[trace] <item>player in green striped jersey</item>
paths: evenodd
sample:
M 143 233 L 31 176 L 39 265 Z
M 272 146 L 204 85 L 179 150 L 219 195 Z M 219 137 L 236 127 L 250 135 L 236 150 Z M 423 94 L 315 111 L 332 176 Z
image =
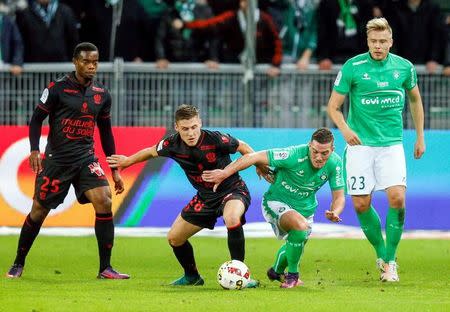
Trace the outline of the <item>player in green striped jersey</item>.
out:
M 376 251 L 377 257 L 377 264 L 381 271 L 381 280 L 394 282 L 399 281 L 397 270 L 396 254 L 403 230 L 405 209 L 406 167 L 402 141 L 403 126 L 402 113 L 405 103 L 405 90 L 408 97 L 417 136 L 414 151 L 415 159 L 420 158 L 425 151 L 423 106 L 418 86 L 415 68 L 409 61 L 389 52 L 393 44 L 391 28 L 385 18 L 374 18 L 367 23 L 367 40 L 369 51 L 349 59 L 338 73 L 328 105 L 328 114 L 339 129 L 347 143 L 344 159 L 347 191 L 351 196 L 362 230 Z M 372 191 L 384 190 L 388 196 L 389 208 L 386 223 L 386 244 L 383 239 L 379 216 L 371 204 Z M 349 93 L 350 105 L 347 122 L 340 109 Z
M 244 155 L 221 170 L 204 171 L 202 178 L 206 181 L 219 184 L 229 176 L 254 164 L 261 166 L 268 165 L 275 168 L 274 179 L 267 179 L 272 183 L 269 189 L 264 195 L 262 206 L 262 211 L 265 218 L 271 225 L 277 237 L 286 241 L 277 253 L 274 265 L 267 271 L 268 279 L 282 281 L 281 288 L 291 288 L 304 284 L 299 278 L 298 266 L 305 244 L 310 234 L 314 214 L 318 206 L 316 193 L 328 180 L 332 193 L 332 201 L 330 209 L 325 212 L 326 217 L 333 222 L 341 221 L 339 216 L 345 205 L 344 191 L 343 170 L 341 158 L 334 151 L 334 137 L 329 129 L 321 128 L 314 132 L 309 144 L 265 150 Z

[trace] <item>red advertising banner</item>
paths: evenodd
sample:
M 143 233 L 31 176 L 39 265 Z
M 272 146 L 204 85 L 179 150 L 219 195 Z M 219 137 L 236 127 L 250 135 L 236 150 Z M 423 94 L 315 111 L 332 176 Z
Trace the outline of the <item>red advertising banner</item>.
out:
M 31 209 L 34 186 L 35 175 L 31 170 L 28 164 L 28 158 L 30 150 L 28 135 L 28 127 L 22 126 L 0 126 L 0 182 L 0 226 L 22 226 L 25 217 Z M 130 155 L 143 148 L 155 145 L 166 133 L 166 128 L 140 127 L 114 127 L 113 131 L 116 144 L 116 153 Z M 44 224 L 48 226 L 92 226 L 94 222 L 94 210 L 90 204 L 82 205 L 77 202 L 72 186 L 65 200 L 57 209 L 51 211 Z M 113 213 L 117 210 L 133 184 L 136 178 L 145 164 L 138 164 L 121 173 L 126 189 L 124 193 L 117 196 L 113 193 Z M 113 184 L 103 152 L 97 130 L 95 136 L 95 151 L 111 185 Z M 40 151 L 44 152 L 47 139 L 48 127 L 43 127 L 40 143 Z

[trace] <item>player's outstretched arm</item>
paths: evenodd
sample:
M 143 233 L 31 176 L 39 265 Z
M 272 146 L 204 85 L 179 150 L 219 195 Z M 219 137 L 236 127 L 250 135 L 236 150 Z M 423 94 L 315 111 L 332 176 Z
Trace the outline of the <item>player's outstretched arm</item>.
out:
M 339 217 L 343 210 L 345 205 L 345 199 L 344 190 L 342 189 L 338 190 L 332 191 L 332 202 L 329 210 L 326 210 L 325 213 L 326 218 L 333 222 L 340 222 L 343 220 Z
M 357 134 L 352 130 L 350 128 L 346 122 L 342 113 L 341 108 L 345 100 L 345 96 L 333 90 L 330 97 L 327 107 L 327 112 L 330 118 L 334 122 L 341 132 L 346 142 L 350 145 L 358 145 L 362 143 Z
M 211 182 L 215 183 L 214 190 L 216 190 L 219 184 L 224 180 L 230 176 L 237 172 L 245 169 L 253 165 L 264 166 L 268 165 L 267 151 L 261 151 L 245 154 L 239 158 L 235 161 L 226 166 L 223 170 L 219 169 L 207 171 L 204 171 L 202 175 L 202 179 L 207 182 Z
M 410 90 L 407 90 L 407 92 L 411 109 L 411 113 L 414 123 L 416 131 L 416 141 L 414 149 L 414 157 L 417 159 L 421 158 L 425 151 L 426 147 L 425 148 L 424 129 L 424 112 L 421 97 L 418 86 L 417 85 Z
M 134 164 L 145 161 L 149 159 L 158 157 L 158 152 L 157 154 L 156 146 L 151 146 L 153 147 L 143 149 L 132 155 L 128 157 L 124 155 L 117 155 L 115 154 L 108 157 L 106 159 L 108 163 L 111 168 L 124 169 Z
M 259 178 L 263 177 L 264 179 L 270 183 L 273 183 L 273 176 L 269 167 L 268 164 L 262 163 L 255 163 L 256 167 L 256 172 Z M 243 155 L 249 154 L 250 153 L 254 153 L 254 150 L 246 142 L 239 140 L 239 146 L 237 150 Z

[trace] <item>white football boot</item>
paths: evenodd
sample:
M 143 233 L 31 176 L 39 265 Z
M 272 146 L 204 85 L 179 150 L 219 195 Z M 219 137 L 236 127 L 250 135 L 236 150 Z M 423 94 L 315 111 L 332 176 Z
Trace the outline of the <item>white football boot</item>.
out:
M 386 272 L 387 266 L 387 265 L 382 258 L 377 258 L 376 261 L 376 265 L 377 267 L 380 271 L 381 277 L 380 275 L 380 280 L 383 280 L 385 272 Z
M 395 261 L 391 261 L 387 264 L 386 271 L 382 277 L 382 281 L 385 282 L 399 282 L 399 278 L 397 270 L 397 264 Z

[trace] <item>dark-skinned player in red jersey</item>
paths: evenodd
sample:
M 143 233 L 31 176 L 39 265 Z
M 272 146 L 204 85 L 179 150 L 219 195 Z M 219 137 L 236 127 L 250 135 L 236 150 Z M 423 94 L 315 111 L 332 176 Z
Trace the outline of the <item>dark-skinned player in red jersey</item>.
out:
M 83 204 L 91 202 L 95 210 L 95 232 L 98 244 L 100 263 L 98 278 L 115 279 L 128 279 L 129 275 L 116 272 L 110 265 L 111 251 L 114 240 L 114 227 L 111 206 L 111 191 L 105 174 L 94 152 L 94 126 L 98 126 L 103 150 L 108 157 L 116 152 L 110 117 L 111 97 L 105 87 L 94 79 L 97 70 L 99 55 L 97 47 L 90 43 L 85 42 L 77 45 L 74 50 L 73 61 L 76 70 L 50 83 L 43 93 L 30 121 L 29 136 L 31 151 L 29 162 L 32 169 L 36 174 L 34 198 L 31 210 L 24 223 L 20 235 L 16 258 L 6 276 L 10 278 L 18 278 L 22 275 L 26 257 L 48 213 L 62 203 L 68 192 L 71 184 L 74 186 L 78 201 Z M 44 157 L 40 156 L 39 145 L 42 123 L 48 115 L 50 129 Z M 112 170 L 116 194 L 124 192 L 124 185 L 118 170 Z
M 202 125 L 197 108 L 191 105 L 182 104 L 175 113 L 175 130 L 178 132 L 164 139 L 154 146 L 143 149 L 131 156 L 115 155 L 106 158 L 111 168 L 124 169 L 134 164 L 148 160 L 159 156 L 172 158 L 179 164 L 197 193 L 176 218 L 167 236 L 170 245 L 177 259 L 184 270 L 184 275 L 170 284 L 176 286 L 194 285 L 193 286 L 203 285 L 204 281 L 197 269 L 192 246 L 187 240 L 192 236 L 204 228 L 213 229 L 218 217 L 222 215 L 228 231 L 228 243 L 231 259 L 244 261 L 245 251 L 245 240 L 242 226 L 245 222 L 245 213 L 250 203 L 250 194 L 244 182 L 237 173 L 227 178 L 214 193 L 214 183 L 204 182 L 201 176 L 204 170 L 209 170 L 223 168 L 231 162 L 230 155 L 240 151 L 242 155 L 253 152 L 252 148 L 247 144 L 227 134 L 201 129 Z M 267 177 L 268 167 L 258 167 L 257 172 L 260 176 Z M 258 281 L 250 280 L 248 287 L 258 287 Z

